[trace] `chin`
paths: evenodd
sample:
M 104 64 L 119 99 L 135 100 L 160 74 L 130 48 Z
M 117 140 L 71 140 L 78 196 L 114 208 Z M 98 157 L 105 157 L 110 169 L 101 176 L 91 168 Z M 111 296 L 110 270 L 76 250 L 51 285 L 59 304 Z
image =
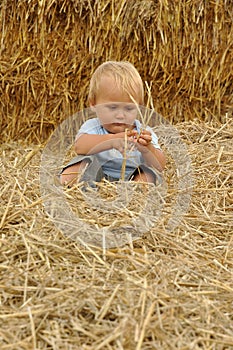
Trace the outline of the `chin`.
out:
M 115 128 L 111 128 L 107 130 L 111 133 L 117 134 L 115 133 L 118 133 L 125 132 L 126 128 L 122 128 L 116 127 Z

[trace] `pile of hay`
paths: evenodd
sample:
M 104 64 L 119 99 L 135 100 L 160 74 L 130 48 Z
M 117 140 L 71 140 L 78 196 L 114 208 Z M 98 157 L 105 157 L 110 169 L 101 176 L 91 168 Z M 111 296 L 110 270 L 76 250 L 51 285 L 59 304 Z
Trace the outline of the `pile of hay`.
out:
M 233 224 L 233 166 L 232 161 L 233 147 L 232 143 L 233 125 L 232 117 L 228 117 L 225 124 L 219 125 L 194 122 L 188 122 L 176 125 L 187 146 L 192 159 L 195 181 L 190 207 L 180 226 L 171 232 L 166 231 L 161 222 L 136 240 L 119 248 L 103 250 L 99 247 L 83 246 L 59 231 L 45 214 L 39 188 L 39 171 L 42 148 L 24 143 L 6 143 L 1 145 L 1 197 L 0 284 L 1 293 L 0 324 L 0 349 L 84 349 L 88 350 L 109 349 L 231 349 L 233 345 L 233 306 L 232 302 L 233 284 L 233 242 L 232 238 Z M 166 180 L 171 184 L 176 181 L 175 167 L 168 166 L 165 173 Z M 167 203 L 173 190 L 172 185 L 166 199 Z M 84 205 L 80 198 L 76 203 L 77 207 Z M 90 219 L 87 212 L 83 212 L 83 219 Z
M 1 61 L 0 68 L 1 78 L 0 91 L 1 95 L 0 108 L 2 117 L 0 121 L 1 136 L 8 139 L 46 140 L 48 134 L 58 123 L 87 105 L 87 90 L 91 74 L 98 65 L 107 60 L 127 60 L 133 63 L 139 71 L 143 80 L 152 83 L 152 94 L 156 110 L 170 120 L 175 122 L 192 120 L 196 118 L 203 120 L 215 119 L 224 122 L 223 117 L 232 105 L 233 77 L 232 69 L 233 55 L 233 28 L 232 24 L 233 8 L 232 1 L 211 1 L 197 0 L 193 1 L 141 0 L 130 1 L 126 0 L 39 0 L 2 0 L 0 6 L 0 44 Z

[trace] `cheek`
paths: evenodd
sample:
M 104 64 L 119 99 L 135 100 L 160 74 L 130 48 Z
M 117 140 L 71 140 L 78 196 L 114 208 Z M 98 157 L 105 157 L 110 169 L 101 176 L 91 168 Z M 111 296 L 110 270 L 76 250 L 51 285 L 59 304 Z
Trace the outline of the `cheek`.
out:
M 136 118 L 137 120 L 137 112 L 135 113 L 130 113 L 126 115 L 126 120 L 128 124 L 133 124 L 135 120 Z
M 110 122 L 111 120 L 111 113 L 107 112 L 103 110 L 102 111 L 98 111 L 98 113 L 96 113 L 96 114 L 99 119 L 101 123 L 102 124 L 106 124 Z
M 101 123 L 101 124 L 105 124 L 110 123 L 114 120 L 117 114 L 117 111 L 115 110 L 111 110 L 108 108 L 101 107 L 97 107 L 96 110 L 96 114 L 99 119 Z

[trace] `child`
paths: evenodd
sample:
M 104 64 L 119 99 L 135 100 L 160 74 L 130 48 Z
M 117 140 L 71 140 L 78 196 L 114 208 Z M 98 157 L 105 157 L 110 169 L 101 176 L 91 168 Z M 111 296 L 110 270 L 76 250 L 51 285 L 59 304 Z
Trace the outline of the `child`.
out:
M 165 166 L 165 157 L 159 146 L 157 137 L 153 131 L 148 127 L 142 129 L 141 123 L 137 120 L 138 112 L 138 105 L 143 105 L 144 101 L 144 92 L 142 80 L 138 72 L 134 66 L 128 62 L 107 61 L 98 67 L 91 78 L 90 84 L 89 97 L 88 97 L 91 108 L 96 114 L 96 118 L 89 119 L 82 125 L 76 137 L 74 149 L 78 155 L 63 169 L 60 178 L 61 183 L 71 185 L 77 181 L 100 181 L 103 177 L 111 181 L 116 181 L 122 178 L 122 165 L 127 158 L 123 180 L 129 180 L 153 183 L 158 183 L 158 171 L 161 172 Z

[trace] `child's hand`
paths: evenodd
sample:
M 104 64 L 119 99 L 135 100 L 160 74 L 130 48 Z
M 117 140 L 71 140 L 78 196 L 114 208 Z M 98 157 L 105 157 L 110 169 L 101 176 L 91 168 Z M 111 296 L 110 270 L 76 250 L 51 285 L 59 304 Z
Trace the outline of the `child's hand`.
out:
M 138 136 L 137 141 L 140 145 L 144 146 L 148 146 L 151 142 L 152 140 L 152 136 L 150 131 L 146 130 L 142 130 L 140 134 Z
M 133 138 L 133 141 L 138 150 L 142 153 L 144 153 L 148 151 L 146 147 L 151 144 L 152 138 L 151 132 L 147 130 L 142 130 L 139 135 L 138 132 L 136 130 L 132 130 L 128 135 L 131 141 Z
M 136 144 L 135 145 L 141 153 L 147 152 L 147 146 L 151 143 L 152 139 L 152 136 L 150 131 L 146 130 L 142 130 L 140 134 L 135 130 L 129 130 L 128 129 L 127 134 L 128 145 L 132 144 Z M 112 140 L 112 148 L 116 149 L 122 153 L 123 155 L 125 144 L 125 133 L 124 132 L 115 134 Z
M 125 143 L 125 132 L 120 132 L 122 133 L 117 133 L 112 135 L 111 146 L 111 148 L 113 148 L 117 150 L 121 153 L 123 154 L 124 153 Z M 127 139 L 129 140 L 130 138 L 128 132 L 127 133 Z

